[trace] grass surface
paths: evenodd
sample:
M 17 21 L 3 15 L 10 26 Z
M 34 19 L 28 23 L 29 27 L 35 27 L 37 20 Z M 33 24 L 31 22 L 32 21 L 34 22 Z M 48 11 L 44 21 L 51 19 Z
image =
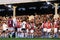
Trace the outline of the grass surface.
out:
M 60 38 L 0 38 L 0 40 L 60 40 Z

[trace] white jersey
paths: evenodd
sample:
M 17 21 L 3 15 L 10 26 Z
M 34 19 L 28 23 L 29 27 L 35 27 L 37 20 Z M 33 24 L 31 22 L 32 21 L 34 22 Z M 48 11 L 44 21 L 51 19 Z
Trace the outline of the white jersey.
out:
M 15 23 L 16 22 L 16 18 L 13 18 L 13 22 Z
M 8 28 L 7 23 L 6 25 L 4 22 L 3 26 L 3 30 L 9 29 Z
M 24 20 L 22 23 L 22 28 L 25 28 L 26 22 Z
M 13 18 L 13 27 L 16 26 L 16 18 Z

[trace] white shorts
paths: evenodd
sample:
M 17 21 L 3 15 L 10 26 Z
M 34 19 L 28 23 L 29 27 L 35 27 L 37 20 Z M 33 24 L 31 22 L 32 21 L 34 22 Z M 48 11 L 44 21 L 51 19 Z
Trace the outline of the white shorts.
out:
M 54 33 L 57 33 L 57 28 L 54 28 Z
M 17 28 L 18 33 L 20 30 L 21 32 L 21 28 Z
M 28 33 L 29 31 L 27 28 L 26 32 Z
M 10 31 L 14 31 L 14 28 L 12 27 L 8 27 L 9 32 Z
M 46 32 L 51 32 L 51 28 L 46 30 L 48 31 Z
M 58 30 L 59 31 L 60 33 L 60 30 Z
M 31 33 L 35 32 L 33 31 L 35 30 L 30 30 Z
M 47 28 L 43 28 L 43 32 L 47 32 Z

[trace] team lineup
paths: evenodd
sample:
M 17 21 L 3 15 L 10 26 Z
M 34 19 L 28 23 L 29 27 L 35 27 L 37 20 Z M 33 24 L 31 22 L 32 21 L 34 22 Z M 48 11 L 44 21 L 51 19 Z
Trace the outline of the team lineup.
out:
M 34 18 L 30 20 L 29 21 L 29 17 L 28 16 L 22 17 L 10 17 L 2 22 L 2 27 L 3 27 L 1 35 L 1 37 L 10 37 L 23 38 L 37 38 L 35 37 L 42 38 L 54 38 L 54 37 L 58 38 L 60 34 L 60 18 L 56 19 L 57 18 L 54 19 L 50 18 L 50 15 L 49 17 L 45 15 L 41 16 L 38 15 L 34 16 Z M 43 19 L 43 20 L 42 21 L 42 19 Z

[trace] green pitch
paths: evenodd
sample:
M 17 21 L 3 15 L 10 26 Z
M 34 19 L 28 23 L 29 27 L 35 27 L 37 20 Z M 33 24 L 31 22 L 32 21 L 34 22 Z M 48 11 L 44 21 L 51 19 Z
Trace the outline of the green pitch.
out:
M 60 40 L 60 38 L 0 38 L 0 40 Z

